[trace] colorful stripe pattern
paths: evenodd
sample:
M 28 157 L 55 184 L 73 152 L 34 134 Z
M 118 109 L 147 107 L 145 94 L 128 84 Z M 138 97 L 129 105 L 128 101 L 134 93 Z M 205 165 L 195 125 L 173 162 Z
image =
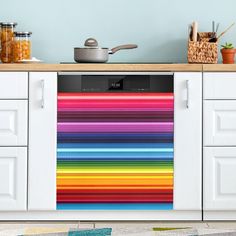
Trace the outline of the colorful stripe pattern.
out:
M 58 136 L 57 159 L 57 209 L 64 210 L 86 210 L 90 209 L 103 210 L 168 210 L 173 209 L 173 158 L 174 100 L 173 93 L 58 93 Z

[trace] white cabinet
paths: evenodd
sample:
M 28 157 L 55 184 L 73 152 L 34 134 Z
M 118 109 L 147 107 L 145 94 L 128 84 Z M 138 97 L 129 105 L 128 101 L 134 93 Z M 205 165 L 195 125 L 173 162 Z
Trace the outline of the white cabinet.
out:
M 27 126 L 28 128 L 27 122 L 27 114 L 28 104 L 27 100 L 0 100 L 0 146 L 26 146 L 27 144 Z
M 204 103 L 204 126 L 203 124 L 204 132 L 204 146 L 229 146 L 236 145 L 236 100 L 226 100 L 228 101 L 222 100 L 205 100 Z
M 27 210 L 27 148 L 23 147 L 0 147 L 0 211 L 10 211 Z
M 204 73 L 204 108 L 203 121 L 204 119 L 203 132 L 204 143 L 203 162 L 203 200 L 204 220 L 236 220 L 236 138 L 236 86 L 236 73 L 229 73 Z
M 0 211 L 23 211 L 27 210 L 27 155 L 28 111 L 28 72 L 0 72 Z
M 40 216 L 40 219 L 79 219 L 112 219 L 145 219 L 184 219 L 201 220 L 202 208 L 202 72 L 179 72 L 174 74 L 174 104 L 175 108 L 174 115 L 174 209 L 169 211 L 149 211 L 144 214 L 142 210 L 138 212 L 132 211 L 116 211 L 112 212 L 106 211 L 95 211 L 91 212 L 81 211 L 69 211 L 58 214 L 56 210 L 56 183 L 57 111 L 57 72 L 32 72 L 15 74 L 22 76 L 23 82 L 13 88 L 15 92 L 11 93 L 4 91 L 4 96 L 0 97 L 0 145 L 18 146 L 22 145 L 28 147 L 0 147 L 0 179 L 5 181 L 0 181 L 0 211 L 19 210 L 16 215 L 8 215 L 8 219 L 36 219 Z M 5 80 L 14 74 L 0 75 L 0 82 Z M 222 165 L 223 171 L 230 171 L 224 162 Z M 8 90 L 15 83 L 6 81 Z M 229 189 L 223 189 L 222 191 L 228 193 Z M 0 219 L 5 217 L 1 212 Z M 223 182 L 228 180 L 222 178 Z M 28 85 L 29 87 L 29 98 L 28 95 Z
M 33 72 L 29 74 L 29 168 L 28 179 L 29 177 L 28 194 L 28 210 L 52 210 L 56 208 L 56 147 L 57 101 L 57 72 Z
M 26 72 L 0 72 L 0 99 L 27 99 L 28 97 L 28 73 Z
M 175 73 L 174 91 L 175 95 L 174 138 L 174 154 L 175 158 L 174 163 L 174 210 L 201 210 L 202 194 L 202 73 Z
M 236 210 L 236 147 L 216 147 L 212 148 L 208 147 L 204 149 L 204 202 L 204 210 L 229 210 L 231 211 Z
M 236 99 L 236 94 L 235 90 L 236 86 L 236 73 L 228 72 L 216 72 L 218 73 L 212 72 L 214 73 L 204 73 L 203 80 L 204 78 L 204 87 L 203 85 L 204 91 L 204 99 Z

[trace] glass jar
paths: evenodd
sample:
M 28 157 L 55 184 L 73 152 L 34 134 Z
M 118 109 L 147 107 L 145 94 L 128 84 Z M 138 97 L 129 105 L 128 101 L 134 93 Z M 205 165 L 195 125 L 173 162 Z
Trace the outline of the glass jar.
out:
M 20 62 L 23 60 L 30 60 L 31 58 L 31 44 L 30 37 L 32 33 L 30 32 L 15 32 L 14 35 L 13 52 L 13 62 Z
M 5 63 L 9 63 L 13 62 L 13 45 L 14 33 L 14 29 L 17 24 L 18 23 L 1 23 L 1 31 L 0 35 L 1 41 L 1 53 L 0 57 L 2 62 Z

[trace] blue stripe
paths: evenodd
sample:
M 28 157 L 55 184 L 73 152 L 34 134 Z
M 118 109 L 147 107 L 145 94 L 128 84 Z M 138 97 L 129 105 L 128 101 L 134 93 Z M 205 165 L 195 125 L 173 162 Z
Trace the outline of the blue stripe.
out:
M 112 137 L 113 138 L 125 138 L 130 139 L 135 138 L 133 139 L 140 138 L 163 138 L 161 137 L 169 138 L 173 137 L 173 132 L 167 133 L 127 133 L 62 133 L 58 132 L 57 135 L 58 138 L 86 138 L 90 139 L 95 138 L 108 138 L 108 139 Z
M 116 203 L 110 204 L 102 204 L 104 203 L 99 204 L 95 203 L 83 204 L 62 204 L 58 203 L 57 206 L 57 210 L 173 210 L 173 204 L 154 204 L 150 203 L 139 204 L 134 203 L 130 204 L 131 203 L 123 204 Z
M 112 158 L 110 159 L 117 158 L 131 158 L 129 159 L 136 158 L 141 158 L 145 159 L 148 158 L 152 159 L 159 158 L 173 158 L 174 154 L 173 152 L 128 152 L 83 152 L 62 152 L 58 151 L 57 153 L 57 157 L 60 158 L 70 158 L 74 159 L 85 158 L 96 158 L 94 159 L 101 158 L 107 159 Z
M 171 152 L 174 150 L 171 148 L 91 148 L 57 148 L 57 151 L 60 152 L 83 153 L 122 153 L 156 153 L 167 152 Z
M 58 161 L 76 161 L 74 160 L 81 161 L 173 161 L 173 157 L 169 158 L 148 158 L 150 157 L 142 158 L 134 158 L 136 157 L 131 158 L 127 157 L 123 158 L 98 158 L 90 157 L 86 158 L 82 157 L 73 158 L 69 157 L 64 157 L 66 158 L 57 158 Z

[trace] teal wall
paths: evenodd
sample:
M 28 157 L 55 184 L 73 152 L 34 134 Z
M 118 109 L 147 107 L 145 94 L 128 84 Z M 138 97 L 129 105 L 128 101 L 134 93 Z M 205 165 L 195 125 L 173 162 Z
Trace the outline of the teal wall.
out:
M 37 0 L 8 0 L 6 1 L 0 0 L 0 21 L 14 21 L 18 22 L 17 30 L 21 30 L 32 31 L 33 55 L 34 56 L 48 62 L 73 61 L 73 47 L 81 46 L 86 38 L 92 36 L 96 38 L 101 46 L 111 47 L 127 43 L 134 43 L 138 44 L 139 48 L 134 50 L 117 52 L 117 54 L 110 56 L 110 61 L 139 62 L 150 62 L 161 61 L 182 62 L 186 62 L 187 32 L 187 25 L 194 20 L 198 20 L 201 32 L 211 30 L 211 23 L 213 19 L 221 23 L 219 32 L 236 20 L 236 0 L 226 0 L 222 1 L 214 0 L 200 0 L 196 1 L 190 0 Z M 220 42 L 231 41 L 236 45 L 236 25 Z

